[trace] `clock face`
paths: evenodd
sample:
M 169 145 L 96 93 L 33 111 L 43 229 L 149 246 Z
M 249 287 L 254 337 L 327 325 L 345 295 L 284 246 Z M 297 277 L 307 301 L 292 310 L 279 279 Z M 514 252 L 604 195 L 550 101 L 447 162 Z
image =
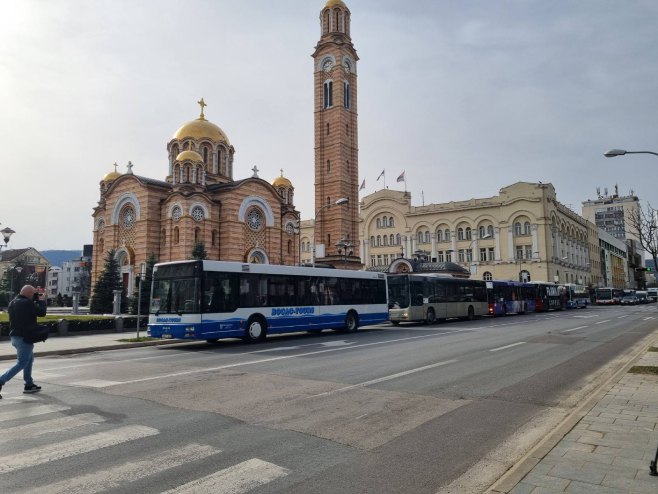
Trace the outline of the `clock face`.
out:
M 294 231 L 293 225 L 290 223 L 289 222 L 286 226 L 286 230 L 288 234 L 292 235 Z
M 181 218 L 182 214 L 182 211 L 180 207 L 177 206 L 173 209 L 172 214 L 172 218 L 176 221 L 177 221 Z
M 343 64 L 346 72 L 349 73 L 351 72 L 351 65 L 349 61 L 348 60 L 344 60 Z
M 204 218 L 204 213 L 203 209 L 199 206 L 195 206 L 192 211 L 192 217 L 197 221 L 202 221 Z
M 332 69 L 333 65 L 332 61 L 330 59 L 326 59 L 323 65 L 323 69 L 325 72 L 329 72 Z

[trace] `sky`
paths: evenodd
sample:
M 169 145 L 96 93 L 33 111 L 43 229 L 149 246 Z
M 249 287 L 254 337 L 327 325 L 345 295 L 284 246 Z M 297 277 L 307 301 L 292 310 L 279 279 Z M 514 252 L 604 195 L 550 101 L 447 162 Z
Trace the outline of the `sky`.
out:
M 326 0 L 185 0 L 0 0 L 0 149 L 0 227 L 16 230 L 8 248 L 76 249 L 92 242 L 92 213 L 100 198 L 99 181 L 117 163 L 122 174 L 131 160 L 134 174 L 164 180 L 168 172 L 166 145 L 180 125 L 199 116 L 198 99 L 204 97 L 206 118 L 221 127 L 235 148 L 234 179 L 248 178 L 257 165 L 260 177 L 271 181 L 283 171 L 295 187 L 295 204 L 304 219 L 314 218 L 313 65 L 311 55 L 320 36 L 319 14 Z M 359 181 L 367 181 L 361 197 L 384 188 L 405 189 L 396 179 L 404 170 L 413 206 L 495 196 L 502 187 L 521 181 L 553 183 L 560 201 L 580 214 L 582 202 L 618 185 L 621 196 L 632 192 L 658 208 L 658 162 L 653 155 L 630 155 L 609 159 L 602 155 L 609 148 L 658 151 L 658 3 L 653 0 L 407 0 L 345 0 L 352 14 L 351 37 L 358 54 Z

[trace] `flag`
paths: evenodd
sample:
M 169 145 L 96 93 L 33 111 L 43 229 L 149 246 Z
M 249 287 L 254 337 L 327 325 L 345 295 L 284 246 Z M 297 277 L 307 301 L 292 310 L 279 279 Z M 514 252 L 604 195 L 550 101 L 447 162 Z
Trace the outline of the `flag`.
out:
M 380 174 L 377 179 L 377 181 L 385 175 L 385 168 Z
M 362 183 L 359 189 L 359 191 L 365 189 L 365 178 L 364 178 Z
M 405 171 L 403 171 L 397 178 L 397 182 L 401 182 L 405 181 Z

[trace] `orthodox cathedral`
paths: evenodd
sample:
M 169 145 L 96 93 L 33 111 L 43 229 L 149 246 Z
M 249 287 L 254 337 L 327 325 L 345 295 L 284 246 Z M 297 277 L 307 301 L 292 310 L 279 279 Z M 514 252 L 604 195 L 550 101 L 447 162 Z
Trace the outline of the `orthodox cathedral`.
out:
M 295 265 L 300 263 L 299 240 L 300 213 L 294 207 L 294 186 L 283 174 L 269 182 L 260 178 L 256 167 L 246 173 L 248 178 L 234 179 L 234 147 L 220 127 L 205 118 L 205 102 L 201 98 L 199 117 L 182 125 L 166 145 L 168 160 L 165 180 L 144 177 L 133 173 L 131 162 L 123 175 L 116 170 L 106 173 L 100 183 L 100 198 L 93 212 L 93 237 L 92 284 L 99 277 L 108 251 L 115 250 L 122 274 L 124 287 L 131 293 L 137 276 L 151 253 L 160 262 L 190 259 L 196 244 L 203 243 L 208 259 L 244 262 Z M 329 0 L 320 13 L 321 37 L 314 52 L 316 216 L 320 260 L 338 259 L 354 268 L 361 267 L 358 251 L 358 180 L 356 106 L 356 53 L 349 38 L 350 12 L 341 0 Z M 340 254 L 337 245 L 341 241 L 354 244 L 354 250 Z

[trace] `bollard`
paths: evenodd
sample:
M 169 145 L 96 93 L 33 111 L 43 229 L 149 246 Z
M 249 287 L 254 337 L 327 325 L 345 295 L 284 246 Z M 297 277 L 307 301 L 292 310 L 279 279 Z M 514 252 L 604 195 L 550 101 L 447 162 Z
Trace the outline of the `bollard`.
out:
M 124 321 L 122 316 L 117 316 L 119 317 L 115 317 L 115 332 L 123 332 L 124 328 Z
M 67 336 L 68 334 L 68 320 L 64 319 L 59 319 L 58 322 L 57 326 L 57 330 L 58 336 Z

